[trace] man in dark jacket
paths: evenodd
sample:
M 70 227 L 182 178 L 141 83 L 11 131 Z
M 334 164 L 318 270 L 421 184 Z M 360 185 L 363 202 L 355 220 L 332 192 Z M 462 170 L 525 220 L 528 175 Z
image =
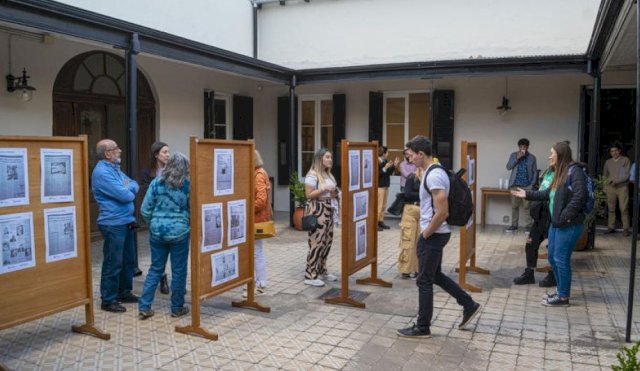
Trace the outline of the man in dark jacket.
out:
M 511 172 L 509 183 L 509 188 L 512 190 L 519 188 L 530 191 L 537 180 L 537 166 L 536 157 L 532 154 L 528 152 L 530 141 L 525 138 L 521 138 L 518 142 L 518 151 L 512 153 L 505 168 Z M 527 220 L 526 227 L 530 228 L 532 222 L 529 217 L 529 205 L 528 201 L 517 197 L 511 196 L 512 208 L 511 226 L 505 231 L 512 232 L 518 231 L 519 213 L 520 206 L 523 206 Z
M 385 146 L 380 146 L 378 150 L 378 172 L 379 176 L 378 183 L 378 209 L 377 211 L 378 231 L 381 231 L 385 229 L 391 228 L 383 222 L 387 202 L 390 183 L 390 177 L 393 173 L 399 162 L 397 158 L 392 162 L 388 160 L 388 148 Z

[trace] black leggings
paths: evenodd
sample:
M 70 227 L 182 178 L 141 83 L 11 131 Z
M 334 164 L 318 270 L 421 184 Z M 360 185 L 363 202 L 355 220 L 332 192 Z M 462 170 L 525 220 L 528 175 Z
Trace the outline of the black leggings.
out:
M 539 221 L 534 219 L 534 221 L 531 227 L 527 242 L 525 247 L 526 255 L 526 262 L 528 268 L 536 268 L 538 258 L 538 254 L 539 248 L 541 244 L 546 238 L 547 226 L 541 226 Z

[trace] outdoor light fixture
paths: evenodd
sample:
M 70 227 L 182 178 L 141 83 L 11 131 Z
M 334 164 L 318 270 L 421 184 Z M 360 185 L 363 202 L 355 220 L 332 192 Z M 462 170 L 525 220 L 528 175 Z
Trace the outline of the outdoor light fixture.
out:
M 31 101 L 33 92 L 37 89 L 28 84 L 28 80 L 30 76 L 27 75 L 27 71 L 23 67 L 22 76 L 20 77 L 15 77 L 10 73 L 6 75 L 7 89 L 8 92 L 12 93 L 16 91 L 20 92 L 19 96 L 21 100 L 26 102 Z
M 509 104 L 509 99 L 507 98 L 508 94 L 508 81 L 506 77 L 505 80 L 505 94 L 502 98 L 502 100 L 501 105 L 500 105 L 495 108 L 499 111 L 500 115 L 505 115 L 510 109 L 511 111 L 511 107 Z

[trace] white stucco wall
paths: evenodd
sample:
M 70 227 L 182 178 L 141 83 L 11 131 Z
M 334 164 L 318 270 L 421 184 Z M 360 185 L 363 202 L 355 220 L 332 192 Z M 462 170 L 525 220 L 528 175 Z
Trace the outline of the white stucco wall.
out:
M 214 0 L 165 1 L 143 0 L 112 0 L 106 1 L 84 0 L 58 0 L 59 2 L 172 34 L 238 53 L 251 56 L 253 52 L 253 8 L 249 0 Z
M 259 58 L 294 68 L 306 68 L 416 61 L 466 59 L 471 56 L 494 57 L 563 54 L 583 54 L 586 50 L 598 10 L 600 0 L 530 1 L 490 0 L 477 1 L 457 0 L 345 0 L 341 1 L 315 0 L 308 3 L 301 1 L 287 1 L 286 6 L 275 4 L 265 5 L 259 12 Z

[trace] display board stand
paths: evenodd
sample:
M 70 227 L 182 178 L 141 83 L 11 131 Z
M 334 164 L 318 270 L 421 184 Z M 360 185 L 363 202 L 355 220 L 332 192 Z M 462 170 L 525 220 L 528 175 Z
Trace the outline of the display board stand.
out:
M 490 271 L 486 269 L 476 266 L 476 211 L 474 208 L 474 212 L 468 224 L 465 226 L 460 227 L 460 253 L 459 268 L 455 268 L 459 275 L 459 285 L 465 289 L 472 292 L 482 292 L 481 288 L 466 282 L 466 273 L 471 272 L 489 275 Z M 478 167 L 477 150 L 477 142 L 472 142 L 462 141 L 461 146 L 461 167 L 467 170 L 463 176 L 470 187 L 474 202 L 476 206 L 477 194 L 477 171 Z M 469 261 L 469 265 L 467 267 L 467 261 Z
M 376 217 L 378 199 L 377 195 L 378 189 L 378 142 L 350 142 L 342 139 L 341 146 L 341 168 L 342 190 L 341 218 L 342 224 L 342 258 L 341 291 L 339 296 L 329 298 L 325 298 L 325 303 L 349 305 L 365 309 L 365 303 L 356 300 L 349 296 L 349 276 L 371 264 L 371 277 L 356 280 L 357 284 L 377 285 L 384 287 L 392 287 L 391 283 L 378 278 L 377 265 L 377 222 Z M 362 204 L 362 198 L 366 198 L 366 209 Z M 357 214 L 359 205 L 361 212 Z
M 211 340 L 217 340 L 219 335 L 201 327 L 201 301 L 220 294 L 245 284 L 247 285 L 247 300 L 232 302 L 232 306 L 249 308 L 264 312 L 270 312 L 270 308 L 259 304 L 255 301 L 254 258 L 254 141 L 208 140 L 191 137 L 190 142 L 190 176 L 191 182 L 190 205 L 191 229 L 191 272 L 192 324 L 185 326 L 176 326 L 175 330 L 180 333 L 198 335 Z M 216 226 L 220 227 L 219 247 L 205 249 L 205 238 L 203 238 L 203 229 L 214 230 Z M 212 211 L 208 226 L 203 226 L 203 205 L 220 205 L 219 215 Z M 245 201 L 244 228 L 242 228 L 242 214 L 228 215 L 233 203 L 241 200 Z M 214 284 L 214 261 L 224 263 L 224 269 L 220 269 L 222 278 L 228 275 L 228 279 L 223 279 Z M 244 232 L 244 242 L 230 244 L 230 240 L 236 239 Z M 223 222 L 217 226 L 216 215 Z M 214 234 L 212 241 L 217 241 Z M 228 153 L 233 154 L 229 159 Z
M 15 326 L 79 306 L 85 305 L 85 324 L 72 326 L 73 332 L 93 335 L 100 339 L 109 340 L 111 335 L 95 327 L 94 317 L 89 209 L 89 181 L 88 146 L 87 135 L 77 137 L 40 137 L 0 136 L 0 171 L 4 177 L 2 183 L 0 213 L 2 228 L 0 236 L 2 240 L 0 282 L 0 295 L 2 302 L 0 309 L 0 330 Z M 20 220 L 20 215 L 29 217 L 31 224 Z M 24 151 L 25 156 L 13 156 L 12 152 Z

